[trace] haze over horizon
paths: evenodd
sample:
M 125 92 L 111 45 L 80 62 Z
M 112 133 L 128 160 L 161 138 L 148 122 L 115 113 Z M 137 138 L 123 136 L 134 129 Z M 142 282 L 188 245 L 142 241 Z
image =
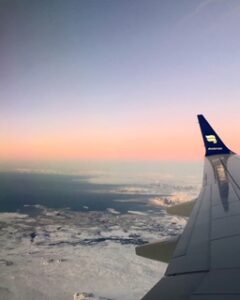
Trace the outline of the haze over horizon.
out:
M 240 91 L 239 86 L 240 58 L 239 53 L 240 3 L 236 0 L 197 0 L 145 1 L 141 0 L 101 1 L 42 1 L 14 0 L 0 2 L 0 36 L 1 40 L 0 59 L 0 160 L 11 162 L 22 160 L 56 161 L 93 160 L 99 161 L 114 160 L 181 160 L 200 160 L 205 153 L 196 117 L 197 113 L 203 113 L 229 147 L 236 152 L 240 149 L 239 128 Z

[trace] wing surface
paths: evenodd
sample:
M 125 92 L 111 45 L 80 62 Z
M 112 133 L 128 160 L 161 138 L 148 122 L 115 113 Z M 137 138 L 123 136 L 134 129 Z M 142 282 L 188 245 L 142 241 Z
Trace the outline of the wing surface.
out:
M 143 297 L 143 300 L 230 300 L 240 299 L 240 189 L 240 157 L 236 155 L 224 145 L 218 136 L 207 122 L 203 116 L 199 116 L 200 125 L 206 149 L 206 155 L 204 165 L 203 185 L 199 196 L 195 203 L 184 231 L 179 240 L 169 264 L 164 277 Z M 218 146 L 210 146 L 214 144 Z

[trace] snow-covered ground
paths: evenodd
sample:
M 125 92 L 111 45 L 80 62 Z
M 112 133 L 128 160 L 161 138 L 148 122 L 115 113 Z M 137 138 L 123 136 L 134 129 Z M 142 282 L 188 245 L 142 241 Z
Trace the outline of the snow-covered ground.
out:
M 130 211 L 126 214 L 119 214 L 114 208 L 109 208 L 104 212 L 87 211 L 83 212 L 75 212 L 68 210 L 55 211 L 44 207 L 40 207 L 40 212 L 36 217 L 15 213 L 0 213 L 0 300 L 7 300 L 44 300 L 49 299 L 54 300 L 103 299 L 126 300 L 138 300 L 162 277 L 166 268 L 166 264 L 145 259 L 135 255 L 135 246 L 141 244 L 161 239 L 167 236 L 179 234 L 182 230 L 186 222 L 184 219 L 167 215 L 164 210 L 154 211 L 150 210 L 143 214 L 136 211 Z

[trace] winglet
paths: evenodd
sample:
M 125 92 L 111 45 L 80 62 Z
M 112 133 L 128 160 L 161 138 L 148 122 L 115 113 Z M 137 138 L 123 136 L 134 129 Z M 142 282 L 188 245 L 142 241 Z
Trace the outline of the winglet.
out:
M 233 152 L 227 147 L 225 145 L 220 138 L 207 121 L 204 117 L 203 115 L 198 115 L 198 119 L 201 131 L 205 146 L 206 152 L 205 156 L 207 156 L 219 154 L 233 154 Z

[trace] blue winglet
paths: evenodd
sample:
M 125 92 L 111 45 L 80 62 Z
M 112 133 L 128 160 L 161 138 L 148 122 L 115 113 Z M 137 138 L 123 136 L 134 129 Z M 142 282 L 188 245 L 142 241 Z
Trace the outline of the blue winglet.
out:
M 219 154 L 233 154 L 233 152 L 227 147 L 225 145 L 220 138 L 207 121 L 204 117 L 203 115 L 198 115 L 198 119 L 201 131 L 205 146 L 206 152 L 205 156 L 207 156 Z

